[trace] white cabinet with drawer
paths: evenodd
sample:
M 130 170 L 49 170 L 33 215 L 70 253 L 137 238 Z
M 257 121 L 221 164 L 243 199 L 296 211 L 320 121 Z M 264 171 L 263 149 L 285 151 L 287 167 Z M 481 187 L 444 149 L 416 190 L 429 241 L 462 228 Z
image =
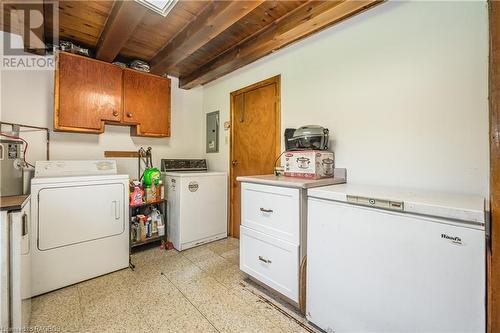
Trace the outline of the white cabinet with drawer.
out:
M 269 175 L 253 176 L 241 176 L 236 179 L 241 182 L 240 268 L 240 269 L 257 282 L 278 293 L 301 310 L 305 312 L 305 291 L 307 207 L 307 188 L 345 183 L 346 175 L 345 169 L 336 169 L 334 178 L 314 180 Z
M 300 282 L 300 273 L 302 261 L 305 256 L 305 244 L 301 246 L 301 236 L 305 236 L 305 231 L 300 229 L 305 227 L 305 223 L 300 223 L 304 219 L 306 190 L 299 188 L 293 188 L 250 183 L 244 182 L 241 187 L 241 199 L 240 256 L 240 269 L 255 280 L 279 293 L 297 306 L 301 303 Z
M 295 302 L 299 303 L 298 294 L 299 277 L 298 252 L 299 246 L 276 238 L 248 228 L 241 226 L 240 238 L 241 248 L 240 255 L 241 269 L 245 272 L 274 289 Z
M 300 189 L 287 188 L 281 187 L 247 183 L 242 183 L 242 197 L 241 208 L 242 212 L 241 219 L 241 225 L 298 245 L 300 233 L 300 225 L 299 221 L 300 217 Z

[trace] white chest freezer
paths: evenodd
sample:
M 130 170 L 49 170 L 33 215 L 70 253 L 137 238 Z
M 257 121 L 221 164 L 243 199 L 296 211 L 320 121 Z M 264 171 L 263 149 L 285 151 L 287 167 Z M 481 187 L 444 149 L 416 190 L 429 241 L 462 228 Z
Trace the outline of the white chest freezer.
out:
M 344 184 L 314 189 L 308 191 L 307 319 L 327 332 L 485 332 L 485 230 L 484 198 L 393 190 Z

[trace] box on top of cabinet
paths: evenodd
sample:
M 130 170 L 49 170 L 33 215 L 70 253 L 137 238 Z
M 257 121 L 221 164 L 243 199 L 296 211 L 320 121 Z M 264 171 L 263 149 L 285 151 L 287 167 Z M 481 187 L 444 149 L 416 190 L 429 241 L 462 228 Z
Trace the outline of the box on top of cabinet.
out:
M 316 179 L 332 177 L 334 176 L 334 155 L 332 152 L 319 150 L 301 150 L 299 151 L 287 151 L 285 154 L 285 159 L 284 174 L 285 176 L 305 178 Z

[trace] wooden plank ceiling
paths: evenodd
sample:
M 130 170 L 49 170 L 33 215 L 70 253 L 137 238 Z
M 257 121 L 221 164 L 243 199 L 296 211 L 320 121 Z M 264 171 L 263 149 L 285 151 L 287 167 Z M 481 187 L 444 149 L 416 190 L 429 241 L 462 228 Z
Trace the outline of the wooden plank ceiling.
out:
M 188 89 L 214 80 L 283 47 L 367 9 L 381 2 L 377 0 L 333 1 L 309 1 L 305 0 L 285 1 L 256 0 L 252 1 L 179 1 L 165 18 L 133 1 L 85 1 L 59 0 L 59 39 L 68 40 L 91 49 L 96 58 L 106 61 L 140 59 L 151 63 L 152 73 L 173 75 L 180 78 L 180 87 Z M 52 37 L 52 18 L 46 16 L 45 35 L 49 41 Z

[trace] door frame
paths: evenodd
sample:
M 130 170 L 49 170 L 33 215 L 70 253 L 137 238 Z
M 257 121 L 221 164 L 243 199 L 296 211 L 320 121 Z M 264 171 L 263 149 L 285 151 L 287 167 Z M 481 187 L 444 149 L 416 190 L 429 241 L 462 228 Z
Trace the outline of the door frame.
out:
M 229 159 L 228 164 L 230 172 L 229 173 L 229 194 L 230 192 L 229 201 L 229 223 L 228 227 L 229 235 L 234 236 L 233 201 L 233 171 L 232 162 L 234 154 L 234 122 L 235 100 L 238 95 L 270 85 L 275 84 L 276 86 L 276 101 L 275 105 L 276 119 L 275 125 L 276 133 L 276 139 L 275 156 L 277 159 L 281 152 L 281 74 L 277 75 L 237 90 L 230 93 L 230 138 Z
M 500 221 L 500 27 L 500 2 L 496 1 L 488 1 L 490 43 L 489 48 L 489 120 L 490 131 L 489 135 L 490 153 L 490 232 L 487 249 L 487 332 L 493 333 L 500 331 Z

